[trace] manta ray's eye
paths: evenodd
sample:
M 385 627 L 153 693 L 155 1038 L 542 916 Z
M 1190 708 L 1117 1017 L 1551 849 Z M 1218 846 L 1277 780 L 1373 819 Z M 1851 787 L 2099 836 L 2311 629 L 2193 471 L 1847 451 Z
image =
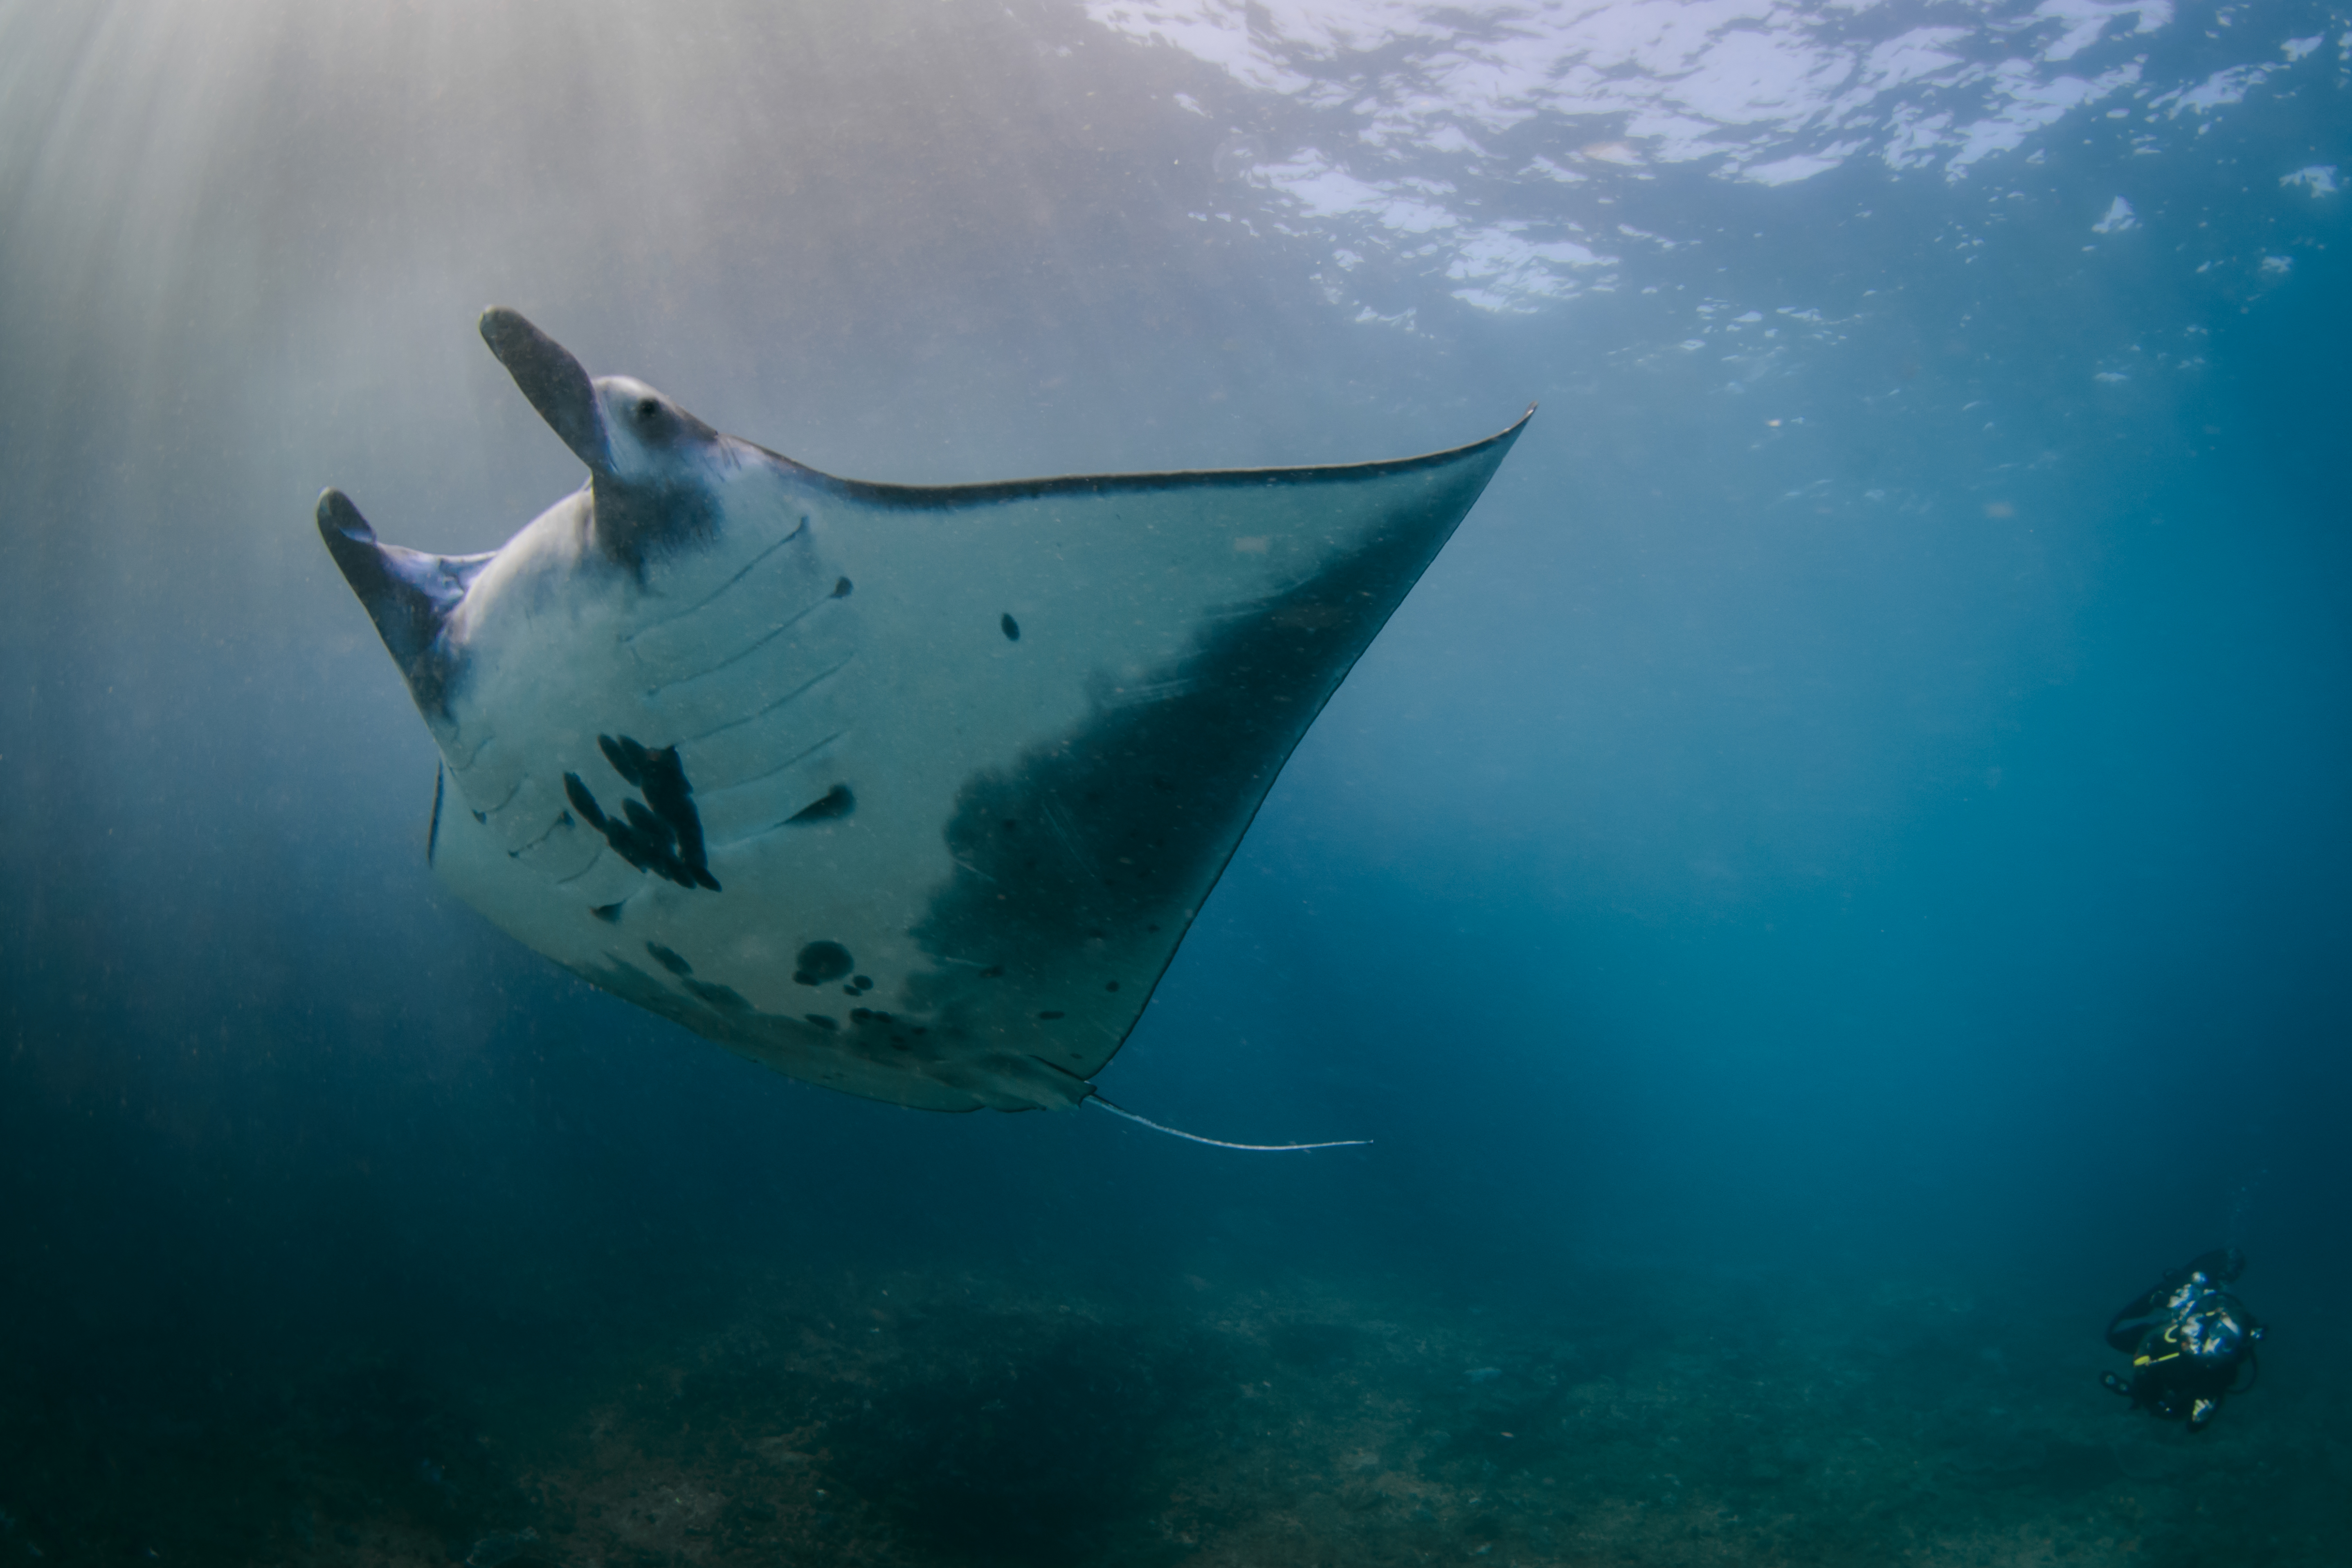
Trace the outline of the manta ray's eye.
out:
M 662 413 L 661 405 L 651 396 L 638 399 L 633 409 L 634 417 L 639 425 L 650 427 L 657 423 Z

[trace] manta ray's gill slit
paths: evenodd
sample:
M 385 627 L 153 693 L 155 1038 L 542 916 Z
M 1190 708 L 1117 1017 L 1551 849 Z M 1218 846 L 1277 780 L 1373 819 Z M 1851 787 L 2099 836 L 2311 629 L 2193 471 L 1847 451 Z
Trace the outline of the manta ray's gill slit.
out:
M 678 744 L 689 745 L 706 742 L 727 731 L 754 723 L 778 711 L 844 669 L 856 660 L 856 655 L 852 654 L 758 710 L 682 740 Z M 731 788 L 751 781 L 744 779 L 721 787 Z
M 452 753 L 450 742 L 445 742 L 441 744 L 445 759 L 460 780 L 472 770 L 485 750 L 496 742 L 497 737 L 494 731 L 481 737 L 461 759 Z
M 846 729 L 835 729 L 822 741 L 814 741 L 764 773 L 719 786 L 703 795 L 703 804 L 724 804 L 724 797 L 761 784 L 778 773 L 784 773 L 846 735 Z M 766 827 L 757 827 L 750 832 L 740 832 L 726 842 L 740 844 L 743 839 L 783 827 L 783 823 L 770 823 Z
M 550 885 L 556 887 L 565 887 L 586 876 L 599 865 L 608 852 L 605 848 L 599 847 L 582 869 L 569 876 L 553 879 Z M 607 906 L 616 911 L 613 918 L 617 919 L 618 904 Z M 604 918 L 599 910 L 600 918 Z
M 694 604 L 671 615 L 641 626 L 620 639 L 625 646 L 634 644 L 639 637 L 654 632 L 696 615 L 739 584 L 772 556 L 805 534 L 811 521 L 806 514 L 792 531 L 761 551 L 726 581 Z
M 518 858 L 527 854 L 542 845 L 562 827 L 573 825 L 575 820 L 570 810 L 561 810 L 558 815 L 540 835 L 528 843 L 509 851 L 509 858 Z
M 482 809 L 478 814 L 484 820 L 501 812 L 520 795 L 530 775 L 523 774 L 517 779 L 505 796 L 497 803 Z
M 696 671 L 657 683 L 646 689 L 646 696 L 650 699 L 674 688 L 708 678 L 747 658 L 817 611 L 836 601 L 829 595 L 774 626 L 763 635 L 721 660 Z
M 845 784 L 836 783 L 819 799 L 785 819 L 785 826 L 838 819 L 851 815 L 855 811 L 856 802 L 854 793 Z

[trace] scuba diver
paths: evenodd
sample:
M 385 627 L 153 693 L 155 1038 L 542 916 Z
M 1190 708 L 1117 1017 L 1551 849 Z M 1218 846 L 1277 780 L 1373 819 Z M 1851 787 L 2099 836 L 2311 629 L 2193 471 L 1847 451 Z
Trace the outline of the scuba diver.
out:
M 2185 1420 L 2191 1433 L 2205 1430 L 2227 1394 L 2250 1391 L 2259 1370 L 2253 1348 L 2265 1331 L 2235 1296 L 2223 1289 L 2242 1273 L 2246 1260 L 2236 1247 L 2224 1247 L 2197 1257 L 2117 1312 L 2106 1329 L 2109 1345 L 2133 1358 L 2128 1378 L 2111 1372 L 2103 1375 L 2102 1385 L 2163 1420 Z M 2236 1386 L 2242 1369 L 2248 1374 L 2243 1387 Z

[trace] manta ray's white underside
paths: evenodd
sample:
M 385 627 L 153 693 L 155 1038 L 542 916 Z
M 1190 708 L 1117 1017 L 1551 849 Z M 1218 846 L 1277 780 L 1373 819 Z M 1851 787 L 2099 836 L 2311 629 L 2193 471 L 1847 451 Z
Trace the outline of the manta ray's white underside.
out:
M 383 546 L 335 491 L 320 502 L 321 531 L 408 679 L 444 756 L 431 839 L 432 864 L 458 893 L 511 935 L 600 985 L 793 1077 L 898 1104 L 940 1110 L 1072 1105 L 1123 1041 L 1281 765 L 1327 698 L 1475 500 L 1521 427 L 1451 453 L 1356 467 L 1066 479 L 929 489 L 843 482 L 710 430 L 634 381 L 590 382 L 571 357 L 512 312 L 490 311 L 483 333 L 593 477 L 490 556 L 444 560 Z

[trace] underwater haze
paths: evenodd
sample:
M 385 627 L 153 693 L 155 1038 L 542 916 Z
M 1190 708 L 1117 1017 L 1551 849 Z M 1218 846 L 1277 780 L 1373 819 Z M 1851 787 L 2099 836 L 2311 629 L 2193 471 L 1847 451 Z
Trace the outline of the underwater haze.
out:
M 635 1564 L 2331 1564 L 2352 1540 L 2352 1373 L 2332 1351 L 2352 1295 L 2352 10 L 2306 0 L 95 0 L 0 9 L 0 1563 Z M 1539 407 L 1484 496 L 1305 736 L 1099 1089 L 1154 1121 L 1240 1142 L 1372 1142 L 1302 1154 L 1203 1148 L 1091 1111 L 938 1115 L 773 1075 L 565 973 L 487 923 L 427 868 L 435 742 L 310 521 L 330 483 L 401 545 L 489 552 L 583 478 L 474 330 L 488 304 L 521 310 L 599 374 L 640 376 L 712 425 L 831 474 L 896 484 L 1371 461 L 1464 446 Z M 2109 1314 L 2197 1253 L 2233 1245 L 2252 1260 L 2235 1290 L 2266 1326 L 2257 1384 L 2196 1435 L 2105 1392 Z

